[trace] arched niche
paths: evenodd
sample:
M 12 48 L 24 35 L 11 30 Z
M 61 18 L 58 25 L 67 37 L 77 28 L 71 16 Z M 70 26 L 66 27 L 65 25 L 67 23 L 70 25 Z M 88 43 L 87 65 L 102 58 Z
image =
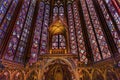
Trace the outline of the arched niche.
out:
M 106 75 L 106 80 L 120 80 L 116 77 L 118 76 L 115 74 L 116 73 L 110 70 L 107 70 Z
M 72 71 L 71 67 L 68 65 L 63 61 L 59 59 L 55 59 L 57 60 L 52 61 L 50 65 L 47 66 L 44 73 L 43 80 L 76 80 L 73 72 Z
M 19 71 L 15 72 L 15 73 L 12 80 L 24 80 L 24 74 L 20 71 Z
M 10 73 L 8 71 L 4 71 L 0 76 L 0 80 L 10 80 Z
M 103 73 L 98 72 L 100 71 L 95 70 L 93 73 L 92 78 L 92 80 L 104 80 L 104 78 L 102 74 Z
M 56 20 L 55 22 L 53 22 L 49 28 L 49 41 L 48 39 L 49 43 L 48 46 L 49 44 L 49 53 L 51 54 L 55 54 L 53 53 L 57 54 L 62 53 L 60 54 L 64 53 L 64 54 L 69 52 L 69 46 L 68 33 L 67 27 L 66 24 L 61 20 L 60 19 Z M 60 47 L 60 42 L 61 40 L 59 39 L 63 39 L 64 44 L 65 43 L 63 47 L 61 45 Z M 56 41 L 56 44 L 58 48 L 56 49 L 53 48 L 53 45 L 55 44 L 52 44 Z M 56 40 L 54 40 L 55 38 Z
M 89 73 L 84 70 L 82 70 L 82 76 L 83 74 L 82 80 L 91 80 L 89 74 Z
M 28 76 L 26 80 L 38 80 L 38 76 L 37 72 L 33 71 L 28 75 Z

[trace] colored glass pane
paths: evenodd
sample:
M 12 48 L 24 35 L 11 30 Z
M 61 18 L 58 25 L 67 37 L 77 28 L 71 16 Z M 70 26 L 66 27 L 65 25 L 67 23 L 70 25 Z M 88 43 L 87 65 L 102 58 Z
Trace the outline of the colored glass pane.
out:
M 86 5 L 85 0 L 80 0 L 80 3 L 81 1 L 83 11 L 84 17 L 86 24 L 88 34 L 90 42 L 91 48 L 92 48 L 92 52 L 94 57 L 94 60 L 95 62 L 101 60 L 100 52 L 98 48 L 97 42 L 96 41 L 95 34 L 93 30 L 93 29 L 89 16 L 88 11 Z
M 4 37 L 6 33 L 6 31 L 9 25 L 14 12 L 17 6 L 19 0 L 14 0 L 11 5 L 9 10 L 8 11 L 8 12 L 5 17 L 3 22 L 0 27 L 0 45 L 2 45 L 2 42 Z
M 7 11 L 7 8 L 8 10 L 10 3 L 11 5 L 12 0 L 4 0 L 1 2 L 0 9 L 0 23 L 1 23 Z
M 82 29 L 80 21 L 79 11 L 77 5 L 77 4 L 75 1 L 73 4 L 73 11 L 75 24 L 76 34 L 77 38 L 76 36 L 77 39 L 78 47 L 80 58 L 81 61 L 87 63 L 86 52 L 85 46 L 83 38 Z
M 106 20 L 106 22 L 110 31 L 111 31 L 112 36 L 114 40 L 114 42 L 115 42 L 119 52 L 120 54 L 120 37 L 119 37 L 114 25 L 113 24 L 112 20 L 111 19 L 111 18 L 108 13 L 102 0 L 98 0 L 98 2 L 101 8 L 103 13 Z
M 30 31 L 32 26 L 31 25 L 34 12 L 35 8 L 36 0 L 32 0 L 30 5 L 26 19 L 24 27 L 21 34 L 21 38 L 18 45 L 18 49 L 16 50 L 15 61 L 23 63 L 21 62 L 25 62 L 24 61 L 25 52 L 27 44 Z M 36 54 L 35 57 L 37 57 Z M 23 46 L 23 44 L 24 44 L 24 45 Z
M 58 35 L 54 35 L 52 38 L 52 49 L 58 49 L 58 38 L 59 40 Z
M 27 13 L 29 7 L 30 1 L 31 0 L 25 0 L 23 3 L 22 7 L 19 14 L 16 22 L 14 26 L 13 32 L 10 38 L 8 45 L 6 49 L 6 50 L 5 54 L 6 52 L 5 59 L 12 60 L 13 60 L 14 56 L 15 56 L 15 52 L 17 48 L 17 47 L 20 37 L 23 27 Z M 23 43 L 22 43 L 23 45 L 25 44 Z
M 32 44 L 31 53 L 30 57 L 31 55 L 30 62 L 34 62 L 37 61 L 36 57 L 33 56 L 36 55 L 37 55 L 39 51 L 40 39 L 42 38 L 40 37 L 41 33 L 42 25 L 43 21 L 44 9 L 45 5 L 44 2 L 40 2 L 39 7 L 37 18 L 35 25 L 35 28 L 34 35 Z
M 58 7 L 56 5 L 53 10 L 53 21 L 55 21 L 55 20 L 58 15 Z
M 40 50 L 40 54 L 44 54 L 47 53 L 47 49 L 48 39 L 48 30 L 49 22 L 49 18 L 50 14 L 49 16 L 50 8 L 50 7 L 51 6 L 47 5 L 45 7 L 45 14 L 44 12 L 45 16 L 44 14 L 44 19 L 42 31 L 41 40 Z
M 99 21 L 96 13 L 95 10 L 93 3 L 91 0 L 86 0 L 88 7 L 91 17 L 93 25 L 93 28 L 97 38 L 100 49 L 103 59 L 109 58 L 111 56 L 110 52 L 108 48 L 107 41 L 106 43 L 105 37 L 102 30 L 101 25 Z
M 120 32 L 120 16 L 116 10 L 113 4 L 112 5 L 112 1 L 110 0 L 106 1 L 108 0 L 105 0 L 108 6 L 109 10 L 114 18 L 115 22 L 116 20 L 117 26 Z
M 68 4 L 67 8 L 68 20 L 69 31 L 69 35 L 70 39 L 69 37 L 70 41 L 70 48 L 71 52 L 69 53 L 74 54 L 78 54 L 77 47 L 76 39 L 75 32 L 74 23 L 73 19 L 74 19 L 73 15 L 72 8 L 71 4 Z

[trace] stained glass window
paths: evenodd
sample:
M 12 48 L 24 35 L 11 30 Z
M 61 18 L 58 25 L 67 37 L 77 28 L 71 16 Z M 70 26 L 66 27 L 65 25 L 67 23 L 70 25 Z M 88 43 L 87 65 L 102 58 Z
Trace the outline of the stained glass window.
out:
M 0 6 L 1 6 L 4 0 L 0 0 Z
M 54 35 L 52 39 L 52 49 L 66 49 L 66 44 L 65 37 L 62 35 Z
M 111 55 L 110 54 L 110 50 L 109 52 L 108 46 L 103 33 L 101 27 L 101 26 L 96 13 L 94 8 L 93 3 L 91 0 L 86 0 L 88 7 L 91 17 L 93 25 L 93 29 L 96 35 L 99 45 L 102 55 L 103 59 L 109 58 Z
M 76 2 L 74 2 L 73 5 L 73 9 L 74 17 L 75 25 L 76 33 L 77 37 L 78 47 L 80 58 L 80 59 L 82 62 L 86 62 L 87 64 L 86 51 L 85 46 L 83 38 L 82 30 L 81 26 L 79 13 L 78 8 Z
M 118 47 L 119 54 L 120 52 L 120 37 L 119 37 L 114 25 L 113 24 L 113 23 L 108 13 L 102 0 L 98 0 L 99 4 L 101 8 L 105 18 L 109 29 L 110 30 L 115 43 L 116 43 L 117 49 Z
M 0 3 L 1 6 L 3 0 L 1 0 Z
M 64 19 L 64 10 L 63 6 L 60 6 L 59 9 L 59 15 L 60 19 Z
M 68 21 L 69 31 L 69 35 L 70 39 L 69 37 L 70 41 L 70 46 L 71 54 L 78 54 L 77 50 L 77 46 L 75 32 L 74 23 L 73 19 L 75 18 L 73 18 L 72 5 L 70 4 L 68 4 L 67 9 L 68 14 L 67 12 L 68 16 Z
M 64 5 L 61 0 L 54 1 L 56 2 L 54 6 L 51 8 L 54 8 L 50 10 L 50 6 L 49 1 L 51 0 L 44 1 L 44 0 L 39 3 L 38 7 L 37 8 L 36 4 L 37 0 L 24 0 L 22 3 L 18 4 L 20 0 L 0 0 L 0 45 L 2 45 L 7 41 L 3 41 L 7 32 L 10 28 L 12 31 L 9 38 L 8 43 L 5 44 L 8 45 L 2 48 L 6 48 L 4 52 L 5 52 L 5 59 L 12 60 L 16 61 L 17 62 L 23 63 L 25 58 L 26 52 L 27 47 L 30 34 L 32 34 L 33 39 L 30 45 L 31 48 L 30 59 L 31 62 L 36 62 L 37 60 L 38 55 L 46 54 L 48 51 L 49 46 L 48 42 L 49 28 L 47 28 L 51 25 L 49 25 L 51 18 L 53 19 L 53 23 L 59 18 L 61 22 L 65 22 L 62 24 L 62 28 L 67 23 L 68 27 L 66 26 L 62 29 L 61 30 L 65 29 L 66 32 L 55 34 L 52 38 L 52 49 L 66 49 L 68 45 L 66 44 L 68 40 L 70 46 L 70 52 L 71 54 L 80 55 L 80 61 L 87 63 L 85 43 L 83 35 L 82 27 L 86 27 L 87 32 L 85 38 L 87 37 L 89 38 L 90 46 L 91 47 L 95 62 L 104 59 L 111 57 L 110 51 L 108 47 L 108 46 L 103 29 L 104 26 L 100 23 L 99 19 L 93 4 L 93 0 L 80 0 L 82 8 L 84 20 L 85 22 L 85 26 L 80 25 L 82 24 L 80 20 L 82 15 L 79 14 L 79 8 L 77 2 L 78 1 L 68 1 L 67 6 L 67 11 L 65 12 Z M 111 1 L 112 0 L 97 0 L 104 15 L 103 15 L 114 40 L 119 51 L 120 53 L 120 39 L 117 29 L 116 31 L 116 27 L 120 30 L 120 17 L 114 6 Z M 10 26 L 10 24 L 14 21 L 11 21 L 14 14 L 17 9 L 16 7 L 20 8 L 19 14 L 17 16 L 15 15 L 16 20 L 14 25 Z M 38 10 L 38 14 L 36 16 L 35 26 L 31 26 L 32 24 L 34 12 L 35 10 Z M 113 17 L 117 24 L 117 26 L 113 24 L 111 16 L 108 14 L 112 14 Z M 106 7 L 105 3 L 109 6 L 107 11 Z M 52 16 L 50 16 L 50 11 L 53 11 Z M 65 21 L 66 17 L 68 22 L 68 23 Z M 108 10 L 109 10 L 112 13 L 108 13 Z M 67 36 L 65 33 L 68 31 Z M 64 14 L 67 13 L 67 16 Z M 31 29 L 35 28 L 34 29 L 34 30 Z M 32 31 L 32 32 L 29 31 L 33 30 Z M 68 50 L 64 51 L 67 52 L 67 51 Z M 21 5 L 22 7 L 19 6 Z M 51 49 L 51 44 L 50 47 Z M 36 5 L 36 9 L 35 8 Z M 0 47 L 1 50 L 1 46 Z
M 44 54 L 47 53 L 47 49 L 48 39 L 48 30 L 49 22 L 49 18 L 50 6 L 47 4 L 45 7 L 45 14 L 44 12 L 45 16 L 44 14 L 44 19 L 42 31 L 41 40 L 40 50 L 40 54 Z
M 66 49 L 66 44 L 65 37 L 63 35 L 59 35 L 59 49 Z
M 14 12 L 16 7 L 17 7 L 18 1 L 20 0 L 14 0 L 11 5 L 9 10 L 8 11 L 8 12 L 5 17 L 1 26 L 0 27 L 0 45 L 1 45 L 4 37 L 6 33 L 6 31 L 8 27 L 8 25 L 9 25 Z
M 59 40 L 58 36 L 60 35 L 54 35 L 52 38 L 52 49 L 58 49 L 58 38 Z
M 58 7 L 56 5 L 53 10 L 53 21 L 55 21 L 55 20 L 58 15 Z
M 32 0 L 30 6 L 30 8 L 29 8 L 27 16 L 24 27 L 22 31 L 21 38 L 18 44 L 18 48 L 16 52 L 15 61 L 19 62 L 23 62 L 25 54 L 25 50 L 26 48 L 29 35 L 31 27 L 33 27 L 31 25 L 34 12 L 35 8 L 36 0 Z M 23 46 L 23 44 L 24 44 L 24 45 Z
M 14 26 L 13 32 L 10 38 L 9 42 L 7 46 L 6 50 L 5 54 L 6 52 L 5 59 L 12 60 L 13 60 L 14 56 L 16 52 L 15 52 L 17 48 L 17 47 L 20 37 L 24 24 L 28 9 L 29 8 L 30 0 L 25 0 L 23 3 L 22 7 L 19 14 L 16 22 Z M 21 45 L 24 45 L 24 43 L 21 43 Z M 25 39 L 26 38 L 23 38 L 23 42 Z M 25 48 L 20 48 L 23 49 Z
M 111 0 L 112 3 L 118 14 L 120 17 L 120 4 L 118 0 Z
M 111 13 L 115 20 L 117 24 L 117 26 L 119 29 L 120 32 L 120 16 L 117 12 L 114 6 L 113 5 L 111 0 L 105 0 Z
M 0 24 L 2 22 L 3 18 L 4 17 L 6 13 L 8 8 L 9 8 L 9 6 L 13 0 L 4 0 L 0 3 L 2 3 L 0 6 Z
M 33 56 L 35 55 L 36 56 L 37 55 L 39 51 L 40 39 L 41 32 L 43 19 L 44 9 L 45 5 L 44 2 L 40 2 L 39 7 L 39 9 L 36 22 L 35 27 L 34 35 L 33 40 L 31 51 L 31 57 L 30 62 L 34 62 L 38 59 L 37 58 Z
M 92 52 L 94 56 L 94 60 L 95 62 L 101 60 L 100 52 L 99 51 L 98 46 L 96 41 L 94 32 L 93 31 L 92 24 L 91 24 L 88 12 L 86 5 L 85 0 L 80 0 L 80 3 L 81 1 L 83 11 L 84 17 L 86 24 L 87 29 L 90 42 L 92 50 Z

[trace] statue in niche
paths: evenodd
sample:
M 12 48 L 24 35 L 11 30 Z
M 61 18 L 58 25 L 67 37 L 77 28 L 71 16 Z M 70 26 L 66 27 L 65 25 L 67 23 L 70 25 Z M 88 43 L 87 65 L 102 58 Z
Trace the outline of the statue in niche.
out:
M 66 66 L 62 64 L 54 64 L 50 66 L 49 65 L 49 70 L 45 73 L 46 77 L 45 75 L 45 80 L 72 80 L 72 77 L 70 71 L 68 70 L 68 66 Z
M 61 69 L 58 69 L 54 75 L 54 79 L 57 80 L 63 80 L 63 73 Z
M 104 80 L 103 76 L 102 75 L 99 71 L 95 71 L 93 75 L 93 80 Z
M 0 80 L 9 80 L 10 79 L 10 75 L 9 72 L 4 72 L 4 73 L 0 75 Z
M 23 74 L 22 76 L 21 72 L 17 72 L 14 77 L 13 80 L 23 80 Z
M 106 76 L 107 76 L 107 80 L 118 80 L 120 79 L 117 79 L 117 75 L 113 72 L 110 70 L 108 70 Z
M 83 80 L 90 80 L 89 72 L 88 74 L 87 72 L 83 70 L 81 74 L 83 75 L 82 78 L 83 76 Z
M 34 70 L 29 76 L 27 79 L 28 80 L 38 80 L 37 75 L 37 74 Z

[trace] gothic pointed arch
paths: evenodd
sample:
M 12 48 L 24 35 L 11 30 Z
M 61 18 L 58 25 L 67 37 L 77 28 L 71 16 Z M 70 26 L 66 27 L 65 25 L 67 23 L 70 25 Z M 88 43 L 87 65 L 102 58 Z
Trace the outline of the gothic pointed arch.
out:
M 28 75 L 26 80 L 38 80 L 38 76 L 37 72 L 33 70 L 29 75 Z
M 92 78 L 92 80 L 104 80 L 104 78 L 102 74 L 102 73 L 97 70 L 96 69 L 93 73 Z
M 0 74 L 0 80 L 10 80 L 10 72 L 8 71 L 4 71 L 4 72 Z
M 106 73 L 106 80 L 119 80 L 116 73 L 113 71 L 109 69 L 108 69 Z
M 91 80 L 90 77 L 89 73 L 84 70 L 82 70 L 83 78 L 82 76 L 83 80 Z
M 16 71 L 13 75 L 13 76 L 12 80 L 24 80 L 24 75 L 22 71 Z
M 49 28 L 49 49 L 50 55 L 52 53 L 56 54 L 56 50 L 57 51 L 60 53 L 68 53 L 69 52 L 68 49 L 69 51 L 69 46 L 68 33 L 67 26 L 61 19 L 57 19 L 57 20 L 53 22 Z M 59 52 L 60 51 L 62 52 Z
M 52 61 L 51 64 L 47 65 L 45 69 L 45 73 L 44 71 L 45 77 L 44 76 L 45 80 L 74 80 L 72 79 L 77 80 L 74 78 L 76 78 L 73 72 L 72 71 L 71 67 L 70 66 L 66 64 L 67 63 L 60 59 L 56 59 Z

